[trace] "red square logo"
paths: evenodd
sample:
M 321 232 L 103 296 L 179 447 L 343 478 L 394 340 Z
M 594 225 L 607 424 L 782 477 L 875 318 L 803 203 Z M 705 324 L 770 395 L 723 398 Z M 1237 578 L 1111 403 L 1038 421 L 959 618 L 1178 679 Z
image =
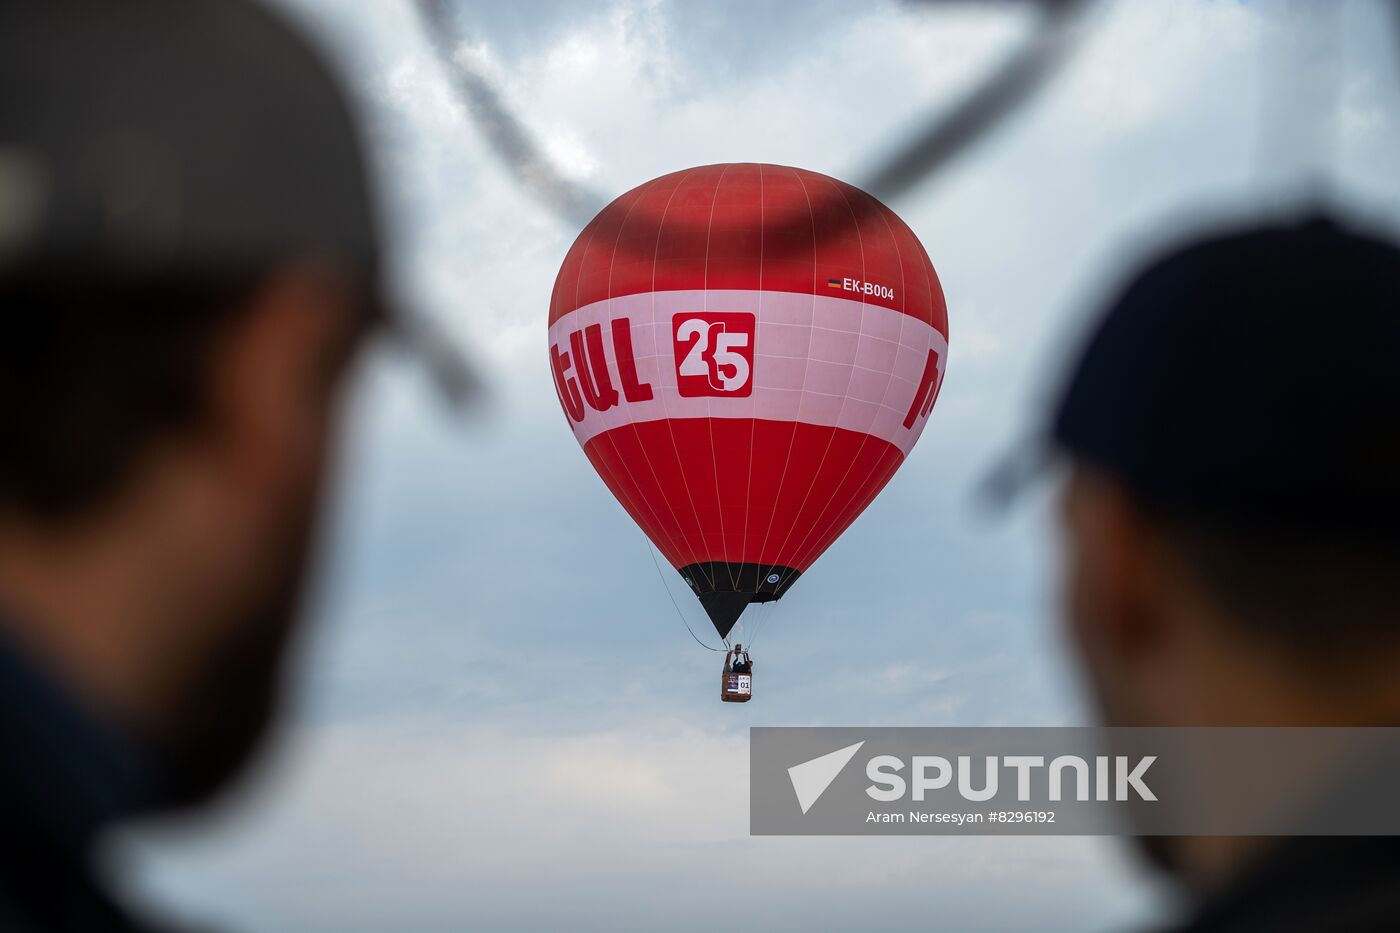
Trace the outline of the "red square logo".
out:
M 749 397 L 752 392 L 753 369 L 756 326 L 755 314 L 746 312 L 687 312 L 674 315 L 673 330 L 678 392 L 683 397 Z

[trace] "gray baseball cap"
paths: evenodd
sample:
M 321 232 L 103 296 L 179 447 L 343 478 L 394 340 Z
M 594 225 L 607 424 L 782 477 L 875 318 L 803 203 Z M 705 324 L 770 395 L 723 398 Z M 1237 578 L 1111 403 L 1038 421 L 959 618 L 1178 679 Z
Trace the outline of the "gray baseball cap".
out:
M 248 0 L 0 0 L 0 269 L 41 265 L 79 275 L 91 270 L 157 274 L 245 267 L 295 256 L 320 256 L 342 264 L 365 284 L 376 314 L 429 364 L 439 383 L 457 397 L 470 393 L 475 378 L 457 355 L 415 315 L 384 300 L 381 234 L 356 123 L 336 79 L 310 44 L 277 15 Z

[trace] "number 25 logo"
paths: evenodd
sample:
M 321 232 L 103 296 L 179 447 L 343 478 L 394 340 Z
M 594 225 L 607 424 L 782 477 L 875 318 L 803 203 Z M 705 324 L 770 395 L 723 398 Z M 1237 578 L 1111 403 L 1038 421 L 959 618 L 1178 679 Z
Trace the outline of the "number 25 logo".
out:
M 678 392 L 683 397 L 725 396 L 744 397 L 751 396 L 754 354 L 755 315 L 745 312 L 725 312 L 701 313 L 678 313 L 673 319 Z

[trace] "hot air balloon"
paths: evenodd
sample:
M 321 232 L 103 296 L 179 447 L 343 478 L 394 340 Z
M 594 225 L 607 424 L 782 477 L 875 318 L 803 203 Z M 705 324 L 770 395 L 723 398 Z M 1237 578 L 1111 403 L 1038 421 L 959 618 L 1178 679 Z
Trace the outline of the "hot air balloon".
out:
M 723 639 L 749 605 L 780 599 L 875 498 L 904 461 L 923 430 L 941 386 L 948 354 L 946 305 L 935 270 L 917 237 L 890 209 L 856 187 L 811 171 L 769 164 L 716 164 L 666 174 L 618 196 L 583 229 L 564 259 L 553 289 L 548 326 L 550 368 L 568 424 L 592 465 L 617 500 L 691 588 Z

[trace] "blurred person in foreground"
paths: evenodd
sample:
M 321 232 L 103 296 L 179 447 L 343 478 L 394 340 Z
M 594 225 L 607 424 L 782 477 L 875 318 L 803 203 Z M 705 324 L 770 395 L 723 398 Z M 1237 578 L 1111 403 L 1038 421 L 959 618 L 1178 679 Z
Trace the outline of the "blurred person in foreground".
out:
M 1400 253 L 1391 242 L 1318 218 L 1292 225 L 1263 226 L 1200 238 L 1151 262 L 1111 304 L 1073 372 L 1050 429 L 1050 445 L 1070 467 L 1062 502 L 1067 627 L 1103 719 L 1111 726 L 1394 726 L 1400 723 Z M 1195 894 L 1189 931 L 1400 931 L 1400 840 L 1388 837 L 1159 837 L 1145 840 L 1147 851 Z
M 49 0 L 0 5 L 0 930 L 122 930 L 143 928 L 104 890 L 93 860 L 102 829 L 128 816 L 201 804 L 222 788 L 248 760 L 277 709 L 285 649 L 293 632 L 345 377 L 357 349 L 379 319 L 379 247 L 356 134 L 343 96 L 316 54 L 276 17 L 242 0 Z

